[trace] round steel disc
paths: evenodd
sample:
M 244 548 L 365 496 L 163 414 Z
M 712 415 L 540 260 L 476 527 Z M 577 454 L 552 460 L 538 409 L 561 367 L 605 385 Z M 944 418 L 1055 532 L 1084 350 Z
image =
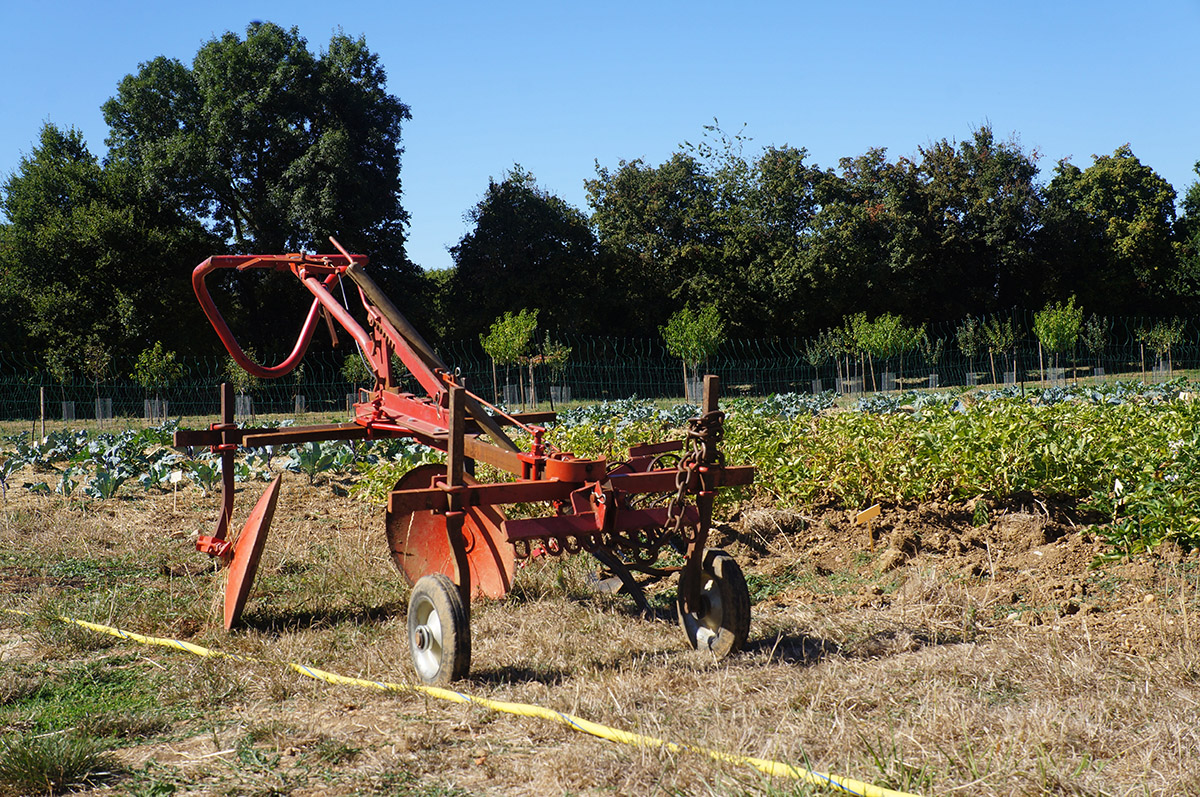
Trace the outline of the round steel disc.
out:
M 445 515 L 426 510 L 407 514 L 386 513 L 386 533 L 393 562 L 411 585 L 425 575 L 440 573 L 454 580 L 456 575 L 455 558 L 449 537 Z M 497 506 L 471 506 L 467 508 L 462 531 L 471 581 L 471 597 L 503 598 L 511 586 L 515 570 L 514 550 L 500 527 L 506 518 Z M 409 471 L 393 486 L 395 490 L 432 487 L 434 480 L 445 477 L 445 466 L 427 463 Z M 465 476 L 466 484 L 477 483 L 469 476 Z
M 234 544 L 233 557 L 228 567 L 224 605 L 224 625 L 227 630 L 237 624 L 249 594 L 276 505 L 282 474 L 272 482 L 256 504 Z

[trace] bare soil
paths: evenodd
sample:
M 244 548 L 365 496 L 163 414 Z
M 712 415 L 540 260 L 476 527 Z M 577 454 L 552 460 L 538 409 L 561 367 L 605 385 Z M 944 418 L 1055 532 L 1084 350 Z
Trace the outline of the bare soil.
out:
M 801 512 L 744 506 L 713 532 L 746 572 L 754 603 L 751 636 L 745 652 L 721 663 L 689 650 L 670 610 L 673 584 L 653 594 L 658 617 L 642 618 L 627 597 L 590 594 L 586 559 L 533 561 L 519 571 L 517 590 L 505 600 L 472 606 L 473 668 L 458 690 L 495 699 L 534 703 L 627 730 L 732 753 L 775 759 L 919 794 L 1200 794 L 1200 655 L 1196 643 L 1198 554 L 1167 548 L 1131 561 L 1095 564 L 1106 549 L 1072 511 L 1031 496 L 1002 507 L 939 504 L 887 507 L 870 524 L 854 525 L 853 514 L 836 508 Z M 163 706 L 187 706 L 167 730 L 115 744 L 128 774 L 94 793 L 263 794 L 773 794 L 825 792 L 696 755 L 622 746 L 548 723 L 430 699 L 320 684 L 273 666 L 196 658 L 159 648 L 101 647 L 49 632 L 44 623 L 0 617 L 0 687 L 55 663 L 132 653 L 148 675 L 164 672 Z M 287 476 L 244 630 L 227 636 L 219 627 L 220 574 L 192 548 L 197 534 L 207 532 L 218 501 L 189 487 L 174 496 L 127 487 L 119 500 L 79 505 L 11 489 L 0 516 L 0 593 L 4 606 L 44 614 L 53 611 L 275 660 L 299 661 L 354 676 L 412 683 L 404 630 L 407 589 L 385 555 L 381 511 L 338 495 L 346 485 Z M 237 518 L 243 520 L 264 484 L 241 487 Z

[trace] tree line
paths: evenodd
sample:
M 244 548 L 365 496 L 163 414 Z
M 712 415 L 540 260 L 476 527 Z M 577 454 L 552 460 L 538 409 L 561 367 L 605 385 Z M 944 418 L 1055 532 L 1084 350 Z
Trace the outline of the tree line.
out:
M 411 110 L 388 89 L 385 69 L 363 39 L 337 33 L 315 54 L 297 29 L 253 22 L 243 35 L 228 33 L 203 43 L 190 64 L 158 56 L 121 80 L 102 109 L 109 128 L 106 156 L 95 157 L 77 130 L 48 124 L 0 189 L 0 311 L 8 351 L 36 355 L 54 374 L 102 373 L 147 352 L 205 355 L 220 348 L 191 293 L 190 270 L 209 255 L 236 252 L 326 251 L 329 234 L 370 257 L 377 280 L 434 340 L 484 340 L 504 313 L 535 312 L 544 335 L 662 336 L 680 312 L 703 314 L 728 337 L 816 337 L 853 319 L 899 319 L 909 327 L 987 317 L 1068 300 L 1099 316 L 1184 316 L 1196 313 L 1200 289 L 1200 183 L 1193 183 L 1182 198 L 1126 144 L 1082 167 L 1060 161 L 1047 181 L 1039 180 L 1038 155 L 982 126 L 961 142 L 945 139 L 922 146 L 913 157 L 892 158 L 882 147 L 823 168 L 800 146 L 751 147 L 749 138 L 707 125 L 697 143 L 684 142 L 661 164 L 633 160 L 594 167 L 583 210 L 545 190 L 519 165 L 489 182 L 480 201 L 466 213 L 472 227 L 452 249 L 453 268 L 425 273 L 404 252 L 408 215 L 401 201 L 401 132 Z M 267 357 L 288 344 L 307 302 L 295 286 L 275 275 L 226 274 L 213 289 L 219 305 L 248 344 Z

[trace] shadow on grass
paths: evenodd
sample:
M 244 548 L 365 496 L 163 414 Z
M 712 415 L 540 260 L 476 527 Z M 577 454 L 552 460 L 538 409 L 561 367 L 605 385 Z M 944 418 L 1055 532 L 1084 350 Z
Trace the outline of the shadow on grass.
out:
M 952 632 L 930 632 L 926 629 L 892 628 L 875 631 L 840 643 L 811 636 L 802 632 L 782 631 L 749 640 L 743 647 L 743 653 L 766 656 L 768 661 L 801 666 L 812 666 L 830 657 L 839 656 L 849 659 L 885 658 L 936 646 L 962 644 L 973 640 L 963 634 Z
M 557 686 L 562 684 L 569 673 L 565 670 L 555 669 L 537 669 L 525 667 L 505 667 L 501 668 L 473 669 L 467 679 L 471 682 L 490 685 L 511 685 L 533 683 L 539 683 L 550 686 Z
M 748 640 L 742 651 L 747 654 L 761 654 L 767 656 L 769 661 L 802 666 L 812 666 L 829 657 L 841 654 L 843 649 L 835 642 L 810 636 L 803 633 L 787 633 L 781 632 L 773 636 L 766 636 Z
M 302 628 L 309 629 L 327 628 L 346 623 L 357 624 L 378 624 L 387 622 L 397 617 L 404 618 L 407 613 L 406 602 L 394 601 L 379 606 L 371 607 L 346 607 L 331 609 L 303 610 L 269 610 L 243 614 L 238 630 L 256 631 L 261 633 L 276 634 L 292 631 Z

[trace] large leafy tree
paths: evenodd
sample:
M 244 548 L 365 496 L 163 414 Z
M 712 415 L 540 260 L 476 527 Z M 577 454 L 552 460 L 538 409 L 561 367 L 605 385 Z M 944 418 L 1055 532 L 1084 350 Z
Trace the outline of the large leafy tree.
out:
M 363 40 L 336 33 L 323 53 L 315 57 L 296 28 L 287 30 L 270 23 L 252 23 L 243 39 L 231 32 L 203 44 L 190 68 L 175 60 L 157 57 L 120 81 L 117 94 L 103 105 L 113 157 L 141 166 L 147 178 L 161 184 L 182 207 L 204 219 L 235 248 L 271 252 L 328 247 L 325 238 L 333 234 L 353 246 L 387 253 L 400 263 L 408 215 L 400 205 L 401 125 L 410 118 L 409 108 L 386 90 L 386 74 Z
M 401 205 L 401 127 L 410 117 L 409 107 L 386 90 L 386 73 L 363 39 L 336 33 L 321 54 L 313 54 L 297 29 L 256 22 L 248 27 L 244 38 L 229 32 L 202 45 L 190 66 L 164 56 L 151 60 L 120 82 L 116 95 L 104 104 L 112 159 L 126 162 L 182 211 L 200 219 L 233 250 L 269 253 L 304 250 L 329 251 L 328 236 L 334 235 L 349 249 L 370 255 L 376 276 L 404 307 L 418 279 L 403 250 L 408 215 Z M 278 318 L 278 308 L 304 302 L 270 279 L 248 278 L 231 287 L 234 315 Z M 272 323 L 260 327 L 263 350 L 280 344 L 284 333 Z
M 1160 311 L 1163 300 L 1188 291 L 1180 276 L 1179 260 L 1172 246 L 1175 192 L 1168 182 L 1138 159 L 1128 145 L 1122 145 L 1110 156 L 1094 156 L 1092 165 L 1084 171 L 1066 161 L 1059 164 L 1046 190 L 1047 210 L 1044 232 L 1047 262 L 1061 269 L 1058 275 L 1059 292 L 1077 292 L 1082 305 L 1104 314 L 1135 314 Z
M 1042 198 L 1037 183 L 1037 155 L 1024 152 L 1016 140 L 998 141 L 989 126 L 977 129 L 970 140 L 957 144 L 944 140 L 921 149 L 919 172 L 924 203 L 920 243 L 909 252 L 921 267 L 912 276 L 914 287 L 937 307 L 937 314 L 949 320 L 975 313 L 990 313 L 1038 298 L 1035 286 L 1034 236 L 1041 219 Z
M 912 285 L 910 247 L 917 238 L 917 179 L 914 166 L 909 161 L 889 162 L 884 149 L 874 148 L 859 157 L 841 159 L 838 172 L 826 172 L 813 182 L 818 209 L 812 220 L 813 231 L 807 253 L 807 275 L 815 298 L 811 322 L 823 327 L 852 312 L 861 311 L 874 315 L 891 310 L 907 313 L 926 304 L 912 304 L 908 287 Z
M 1196 298 L 1200 291 L 1200 180 L 1195 180 L 1188 188 L 1179 204 L 1180 215 L 1177 219 L 1175 231 L 1179 271 L 1177 283 L 1181 293 L 1189 298 L 1189 304 L 1194 307 Z M 1200 178 L 1200 161 L 1194 165 L 1194 171 Z
M 561 332 L 603 332 L 607 311 L 613 310 L 612 287 L 603 285 L 598 270 L 595 237 L 583 213 L 556 196 L 538 187 L 534 175 L 516 165 L 501 181 L 491 180 L 484 196 L 466 216 L 475 226 L 451 250 L 456 269 L 446 286 L 452 296 L 456 327 L 446 333 L 471 338 L 486 330 L 494 318 L 515 308 L 528 307 L 539 312 L 543 326 Z
M 742 279 L 725 268 L 723 226 L 718 211 L 721 207 L 716 182 L 700 160 L 692 154 L 679 152 L 657 167 L 638 160 L 620 162 L 614 171 L 598 165 L 596 179 L 585 181 L 593 222 L 604 245 L 604 255 L 615 271 L 629 305 L 628 321 L 640 334 L 650 333 L 666 320 L 669 307 L 690 304 L 723 303 L 726 293 L 735 293 Z
M 88 149 L 79 131 L 46 124 L 41 131 L 37 145 L 21 161 L 0 192 L 0 208 L 9 221 L 0 228 L 0 286 L 5 298 L 6 349 L 29 348 L 62 376 L 78 371 L 84 349 L 98 352 L 105 358 L 130 355 L 159 340 L 181 348 L 191 348 L 195 337 L 186 328 L 201 319 L 191 295 L 188 274 L 197 257 L 215 244 L 198 223 L 182 217 L 139 181 L 133 171 L 120 162 L 102 165 Z
M 755 307 L 747 314 L 761 322 L 759 330 L 780 335 L 793 335 L 798 327 L 808 324 L 813 316 L 814 299 L 810 253 L 816 216 L 819 209 L 818 188 L 828 175 L 806 162 L 807 150 L 784 145 L 780 147 L 767 147 L 759 158 L 749 166 L 749 188 L 745 193 L 743 220 L 726 246 L 726 250 L 739 249 L 736 260 L 747 263 L 748 295 Z

